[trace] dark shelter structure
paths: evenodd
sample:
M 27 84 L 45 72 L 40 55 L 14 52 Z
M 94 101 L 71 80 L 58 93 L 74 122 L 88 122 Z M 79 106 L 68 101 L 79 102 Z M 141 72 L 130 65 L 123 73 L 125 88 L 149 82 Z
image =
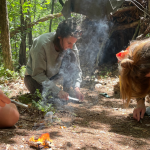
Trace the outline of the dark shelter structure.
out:
M 123 0 L 68 0 L 64 5 L 62 11 L 63 15 L 67 18 L 71 17 L 71 12 L 77 13 L 81 14 L 86 15 L 86 19 L 83 21 L 82 25 L 83 35 L 81 40 L 79 46 L 80 53 L 82 53 L 82 59 L 84 63 L 86 63 L 87 66 L 91 68 L 96 65 L 100 65 L 106 63 L 115 63 L 117 62 L 116 53 L 126 48 L 131 40 L 133 39 L 133 35 L 135 34 L 135 28 L 138 24 L 139 23 L 135 23 L 135 25 L 125 28 L 114 30 L 117 26 L 121 24 L 125 24 L 134 23 L 134 21 L 139 20 L 140 15 L 132 16 L 128 13 L 124 15 L 122 15 L 126 17 L 122 17 L 120 14 L 118 19 L 117 17 L 119 16 L 113 14 L 117 14 L 120 7 L 125 7 L 129 5 L 133 6 L 131 2 Z M 137 10 L 139 9 L 134 6 L 134 10 L 139 11 Z M 131 14 L 137 14 L 133 10 Z M 135 20 L 131 19 L 134 18 Z
M 114 13 L 122 4 L 125 0 L 68 0 L 64 5 L 62 12 L 65 17 L 65 18 L 69 18 L 71 16 L 71 12 L 73 12 L 85 15 L 92 19 L 103 19 L 105 17 L 110 15 L 110 13 Z

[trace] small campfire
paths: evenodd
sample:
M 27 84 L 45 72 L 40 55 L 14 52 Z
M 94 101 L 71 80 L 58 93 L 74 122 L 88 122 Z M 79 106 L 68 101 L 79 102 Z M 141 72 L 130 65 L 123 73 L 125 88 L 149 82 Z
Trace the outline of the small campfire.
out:
M 34 147 L 38 149 L 44 149 L 51 148 L 52 140 L 51 141 L 49 133 L 45 133 L 43 134 L 37 139 L 33 138 L 35 137 L 33 136 L 29 139 L 28 144 L 29 145 L 32 147 Z

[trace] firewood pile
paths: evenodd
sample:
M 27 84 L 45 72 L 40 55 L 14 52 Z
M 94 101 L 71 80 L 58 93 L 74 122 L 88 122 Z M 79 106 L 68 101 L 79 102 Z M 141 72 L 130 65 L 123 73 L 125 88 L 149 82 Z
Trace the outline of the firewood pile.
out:
M 127 1 L 123 3 L 123 4 L 111 17 L 112 21 L 116 24 L 118 24 L 122 23 L 122 24 L 135 22 L 136 21 L 140 19 L 140 16 L 143 16 L 144 12 L 142 12 L 147 10 L 145 10 L 147 6 L 148 5 L 147 0 L 135 0 L 137 1 L 132 1 L 135 3 L 129 2 L 127 2 Z
M 115 30 L 120 30 L 128 28 L 138 28 L 137 31 L 139 33 L 136 33 L 137 39 L 142 39 L 150 32 L 150 28 L 149 24 L 150 22 L 150 18 L 149 7 L 148 0 L 131 0 L 133 1 L 128 1 L 124 2 L 122 6 L 113 14 L 110 17 L 110 21 L 111 21 L 117 26 Z
M 112 63 L 116 62 L 116 54 L 120 51 L 127 47 L 130 41 L 138 39 L 143 39 L 146 37 L 150 37 L 150 25 L 149 27 L 150 21 L 150 12 L 147 10 L 150 10 L 150 0 L 132 0 L 128 1 L 126 0 L 119 9 L 111 14 L 105 19 L 95 20 L 87 17 L 82 21 L 81 30 L 83 30 L 83 34 L 81 39 L 78 41 L 79 47 L 78 45 L 79 51 L 81 48 L 80 54 L 81 58 L 80 59 L 81 65 L 86 65 L 92 73 L 94 69 L 93 65 L 94 66 L 97 66 L 107 62 Z M 83 71 L 83 73 L 89 71 Z M 113 46 L 113 51 L 112 49 Z

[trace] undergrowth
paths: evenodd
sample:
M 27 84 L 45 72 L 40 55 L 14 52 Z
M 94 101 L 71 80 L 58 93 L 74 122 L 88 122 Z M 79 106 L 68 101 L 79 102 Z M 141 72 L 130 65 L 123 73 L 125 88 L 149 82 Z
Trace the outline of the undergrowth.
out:
M 50 112 L 48 111 L 53 111 L 51 112 L 55 113 L 55 110 L 53 106 L 51 106 L 53 105 L 48 103 L 44 101 L 43 102 L 43 98 L 42 95 L 38 89 L 35 90 L 37 91 L 33 94 L 28 94 L 30 93 L 24 94 L 20 93 L 20 95 L 18 95 L 17 99 L 21 102 L 29 105 L 30 106 L 35 108 L 45 113 Z
M 51 111 L 55 112 L 55 110 L 52 106 L 52 104 L 47 103 L 43 101 L 43 99 L 42 95 L 38 89 L 37 89 L 35 93 L 33 94 L 28 94 L 30 93 L 23 94 L 23 91 L 20 91 L 16 98 L 21 102 L 27 104 L 32 107 L 36 108 L 41 111 L 45 113 Z M 15 82 L 16 80 L 20 78 L 23 79 L 25 75 L 25 73 L 26 67 L 24 66 L 21 67 L 19 71 L 12 71 L 8 69 L 4 69 L 4 67 L 2 66 L 0 66 L 0 88 L 4 93 L 4 94 L 8 96 L 6 97 L 10 97 L 10 96 L 12 92 L 7 85 L 7 83 L 11 82 Z M 53 97 L 49 97 L 47 98 L 51 98 Z
M 0 67 L 0 84 L 2 84 L 14 81 L 20 78 L 24 78 L 26 67 L 24 66 L 21 67 L 19 71 L 12 71 L 8 69 L 5 69 L 3 65 L 1 66 Z

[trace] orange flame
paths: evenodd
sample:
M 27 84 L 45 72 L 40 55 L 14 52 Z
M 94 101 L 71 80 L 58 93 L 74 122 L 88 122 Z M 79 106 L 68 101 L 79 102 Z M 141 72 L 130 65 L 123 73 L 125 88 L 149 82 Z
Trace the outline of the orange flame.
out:
M 47 141 L 52 142 L 52 139 L 51 141 L 49 133 L 45 133 L 43 134 L 36 140 L 35 140 L 33 135 L 29 140 L 30 141 L 36 142 L 40 142 L 41 144 L 41 145 L 45 146 L 45 142 Z

